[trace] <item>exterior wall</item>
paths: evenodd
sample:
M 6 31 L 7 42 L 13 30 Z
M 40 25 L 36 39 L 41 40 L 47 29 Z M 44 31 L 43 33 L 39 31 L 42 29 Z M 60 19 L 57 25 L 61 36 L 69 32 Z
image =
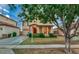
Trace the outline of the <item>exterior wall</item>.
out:
M 27 22 L 25 22 L 27 21 L 23 22 L 22 29 L 23 29 L 22 33 L 23 31 L 23 35 L 27 35 L 27 34 L 30 30 L 29 31 L 29 26 L 27 26 Z
M 39 27 L 39 32 L 42 33 L 42 27 Z
M 75 29 L 72 29 L 70 33 L 70 34 L 74 34 Z M 79 27 L 76 32 L 76 35 L 79 35 Z
M 42 26 L 42 33 L 46 34 L 51 33 L 51 27 L 49 26 Z
M 8 18 L 4 16 L 1 16 L 0 14 L 0 22 L 4 22 L 11 25 L 16 26 L 17 25 L 15 21 L 11 20 Z
M 58 35 L 62 35 L 63 37 L 64 34 L 61 30 L 57 29 Z
M 52 30 L 54 31 L 51 33 L 58 35 L 63 36 L 64 34 L 60 29 L 56 28 Z
M 31 25 L 30 27 L 33 34 L 33 28 L 36 28 L 38 34 L 39 33 L 43 33 L 47 35 L 49 34 L 47 33 L 51 33 L 51 27 L 49 26 L 43 26 Z
M 32 22 L 29 22 L 29 26 L 28 26 L 26 21 L 23 22 L 23 28 L 22 26 L 24 35 L 27 35 L 25 34 L 31 31 L 33 34 L 33 28 L 36 28 L 37 32 L 37 33 L 41 33 L 47 34 L 52 32 L 51 29 L 52 24 L 48 23 L 44 24 L 39 22 L 41 21 L 37 20 L 33 20 Z M 47 33 L 45 33 L 45 32 L 46 32 Z
M 1 29 L 2 27 L 2 30 L 0 30 L 0 39 L 2 36 L 2 34 L 9 34 L 14 32 L 18 33 L 17 34 L 18 37 L 20 33 L 19 34 L 19 30 L 20 29 L 11 27 L 5 26 L 0 26 Z
M 27 25 L 27 22 L 23 22 L 23 26 L 22 24 L 23 29 L 26 29 Z

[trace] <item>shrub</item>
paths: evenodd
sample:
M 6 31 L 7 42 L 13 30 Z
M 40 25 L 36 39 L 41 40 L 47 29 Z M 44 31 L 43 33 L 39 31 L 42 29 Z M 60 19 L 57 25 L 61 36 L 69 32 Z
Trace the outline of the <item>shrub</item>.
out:
M 7 37 L 11 37 L 11 33 L 7 35 L 9 36 Z
M 43 38 L 45 38 L 45 35 L 43 33 L 39 33 L 38 36 L 38 37 Z
M 16 37 L 17 35 L 17 33 L 15 32 L 13 32 L 13 37 Z
M 54 33 L 49 33 L 49 37 L 57 37 L 57 35 L 52 34 Z
M 39 36 L 39 34 L 33 34 L 34 39 L 35 38 L 38 38 Z
M 27 36 L 32 37 L 32 33 L 29 32 L 27 35 Z
M 33 38 L 44 38 L 46 36 L 42 33 L 36 33 L 38 34 L 33 34 Z M 32 37 L 32 33 L 28 33 L 28 36 L 31 37 Z

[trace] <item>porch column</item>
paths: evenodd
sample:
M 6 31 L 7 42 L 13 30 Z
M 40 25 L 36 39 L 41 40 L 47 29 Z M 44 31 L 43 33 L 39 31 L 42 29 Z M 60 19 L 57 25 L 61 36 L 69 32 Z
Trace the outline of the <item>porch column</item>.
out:
M 50 29 L 50 33 L 53 33 L 53 30 L 51 26 Z
M 47 36 L 49 33 L 49 27 L 47 27 Z
M 37 33 L 40 33 L 40 29 L 41 28 L 37 27 Z

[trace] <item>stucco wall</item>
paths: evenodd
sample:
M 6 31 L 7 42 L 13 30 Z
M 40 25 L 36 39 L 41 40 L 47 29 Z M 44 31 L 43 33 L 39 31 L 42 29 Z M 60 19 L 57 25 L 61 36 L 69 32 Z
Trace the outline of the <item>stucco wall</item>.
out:
M 51 34 L 52 31 L 50 26 L 53 26 L 52 24 L 49 23 L 43 24 L 43 23 L 40 23 L 40 20 L 33 20 L 32 22 L 29 22 L 30 27 L 33 34 L 33 27 L 35 27 L 37 29 L 37 33 L 41 33 L 41 32 L 44 33 L 46 28 L 47 29 L 47 35 L 49 31 Z M 29 26 L 27 26 L 27 22 L 25 21 L 23 22 L 23 26 L 22 27 L 23 28 L 23 33 L 25 34 L 25 33 L 27 33 L 28 31 L 26 30 L 27 29 L 27 27 L 29 27 Z M 48 27 L 50 27 L 49 29 Z M 46 27 L 46 26 L 48 26 Z M 49 26 L 48 25 L 49 25 Z M 41 28 L 40 28 L 41 27 Z
M 23 22 L 22 28 L 25 29 L 27 28 L 27 22 Z
M 2 34 L 9 34 L 15 32 L 17 33 L 17 36 L 19 36 L 19 29 L 7 26 L 0 26 L 1 29 L 2 27 L 2 30 L 0 30 L 0 37 L 2 37 Z
M 0 15 L 0 22 L 6 22 L 6 23 L 11 25 L 16 26 L 16 22 L 12 20 L 10 20 L 10 19 Z

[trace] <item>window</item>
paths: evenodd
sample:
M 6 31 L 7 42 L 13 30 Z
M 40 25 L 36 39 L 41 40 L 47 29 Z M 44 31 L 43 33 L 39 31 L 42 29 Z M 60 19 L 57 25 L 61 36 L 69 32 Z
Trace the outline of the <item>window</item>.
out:
M 58 32 L 56 31 L 54 31 L 54 34 L 58 34 Z
M 3 30 L 3 28 L 0 28 L 0 30 Z

